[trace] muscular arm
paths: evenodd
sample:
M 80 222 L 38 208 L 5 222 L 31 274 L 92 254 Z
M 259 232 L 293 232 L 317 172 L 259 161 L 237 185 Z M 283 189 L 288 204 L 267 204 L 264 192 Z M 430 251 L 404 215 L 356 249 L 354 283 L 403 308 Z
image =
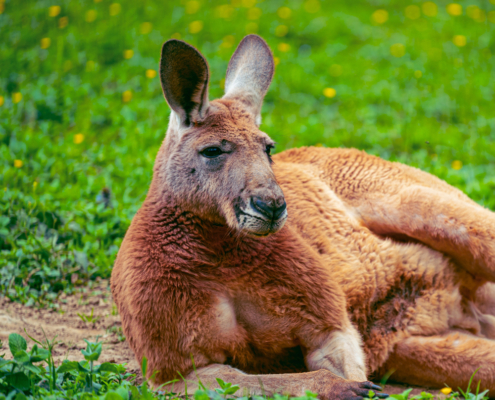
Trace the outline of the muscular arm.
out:
M 339 149 L 307 148 L 290 150 L 279 154 L 277 160 L 305 165 L 308 170 L 327 184 L 348 207 L 350 212 L 364 225 L 377 234 L 382 235 L 414 239 L 449 255 L 468 271 L 475 276 L 485 280 L 495 281 L 495 214 L 477 204 L 460 191 L 435 176 L 403 164 L 389 162 L 354 149 Z
M 356 382 L 344 379 L 327 370 L 322 369 L 317 371 L 304 373 L 257 375 L 249 375 L 227 365 L 213 364 L 190 373 L 186 378 L 186 382 L 182 381 L 169 385 L 166 389 L 175 393 L 185 393 L 187 382 L 187 392 L 191 393 L 200 388 L 199 381 L 208 389 L 220 388 L 216 380 L 218 377 L 224 381 L 239 385 L 240 389 L 236 394 L 244 396 L 261 395 L 272 396 L 277 393 L 286 394 L 290 397 L 304 396 L 307 390 L 319 394 L 319 398 L 327 400 L 356 400 L 369 397 L 369 390 L 379 390 L 381 388 L 369 382 Z M 379 398 L 389 397 L 384 394 L 377 394 Z

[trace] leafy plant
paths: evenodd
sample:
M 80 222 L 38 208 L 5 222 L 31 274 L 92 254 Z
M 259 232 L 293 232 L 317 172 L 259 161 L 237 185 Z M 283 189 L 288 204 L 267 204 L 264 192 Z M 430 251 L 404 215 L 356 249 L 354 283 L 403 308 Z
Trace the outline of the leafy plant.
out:
M 21 335 L 14 333 L 9 336 L 9 348 L 14 360 L 6 360 L 0 357 L 0 377 L 6 384 L 8 391 L 12 390 L 25 391 L 34 390 L 34 385 L 41 380 L 42 371 L 35 363 L 48 359 L 50 355 L 46 349 L 40 348 L 35 344 L 29 352 L 27 350 L 27 342 Z
M 107 332 L 112 333 L 117 335 L 117 337 L 118 341 L 122 342 L 125 341 L 125 335 L 124 335 L 122 327 L 120 326 L 113 325 L 107 329 Z
M 476 393 L 471 393 L 471 385 L 474 378 L 479 369 L 477 369 L 472 375 L 469 381 L 466 391 L 463 391 L 460 387 L 459 389 L 465 400 L 483 400 L 488 399 L 487 392 L 488 394 L 489 390 L 486 390 L 480 393 L 480 389 L 481 381 L 478 381 L 478 384 L 476 389 Z
M 232 383 L 227 383 L 222 380 L 223 379 L 217 378 L 216 379 L 216 380 L 220 386 L 221 387 L 214 390 L 225 398 L 227 398 L 228 395 L 232 395 L 237 392 L 240 388 L 238 385 L 232 385 Z
M 91 311 L 92 312 L 88 315 L 77 313 L 77 314 L 81 319 L 83 322 L 93 324 L 93 325 L 97 323 L 102 317 L 100 316 L 96 317 L 95 315 L 94 317 L 94 309 L 92 306 Z
M 86 341 L 87 347 L 81 351 L 86 361 L 79 362 L 66 360 L 57 367 L 53 360 L 53 349 L 57 343 L 55 338 L 50 340 L 46 338 L 42 343 L 32 338 L 35 343 L 30 351 L 27 350 L 27 341 L 20 335 L 14 333 L 9 335 L 9 346 L 13 359 L 8 361 L 2 356 L 0 360 L 0 396 L 7 395 L 11 397 L 16 394 L 33 396 L 38 399 L 46 395 L 61 395 L 65 398 L 72 398 L 73 394 L 82 393 L 106 394 L 110 393 L 119 394 L 123 399 L 127 399 L 123 392 L 127 393 L 130 382 L 125 380 L 134 376 L 126 373 L 124 366 L 111 363 L 103 363 L 99 365 L 94 365 L 101 355 L 102 343 Z

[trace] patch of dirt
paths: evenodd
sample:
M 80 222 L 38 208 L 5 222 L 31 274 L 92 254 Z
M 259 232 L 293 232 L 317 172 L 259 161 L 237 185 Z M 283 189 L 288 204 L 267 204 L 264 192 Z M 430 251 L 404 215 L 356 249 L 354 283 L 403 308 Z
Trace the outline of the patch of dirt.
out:
M 10 333 L 17 333 L 25 337 L 28 343 L 29 350 L 34 343 L 25 335 L 27 334 L 39 341 L 44 340 L 43 330 L 50 341 L 56 336 L 59 343 L 54 347 L 54 358 L 57 364 L 66 359 L 78 361 L 85 359 L 79 350 L 87 348 L 83 338 L 94 342 L 99 335 L 99 341 L 103 343 L 103 349 L 98 363 L 111 362 L 122 364 L 127 363 L 128 372 L 135 373 L 140 378 L 140 367 L 126 341 L 119 340 L 119 332 L 122 336 L 121 324 L 116 307 L 112 300 L 108 281 L 101 281 L 98 285 L 84 293 L 70 296 L 61 295 L 58 310 L 40 309 L 29 307 L 13 302 L 6 298 L 0 296 L 0 340 L 4 343 L 2 352 L 6 352 L 7 359 L 11 356 L 8 350 L 8 337 Z M 84 322 L 78 314 L 89 317 L 91 322 Z
M 50 341 L 56 336 L 59 343 L 54 348 L 54 358 L 57 365 L 67 358 L 72 361 L 79 361 L 84 359 L 80 350 L 87 348 L 83 338 L 94 342 L 99 335 L 99 341 L 103 342 L 103 350 L 98 363 L 109 362 L 122 364 L 126 362 L 128 372 L 136 374 L 138 383 L 142 380 L 140 367 L 126 341 L 119 338 L 119 332 L 122 336 L 121 324 L 116 307 L 112 300 L 108 281 L 102 281 L 96 286 L 86 292 L 70 296 L 60 296 L 60 310 L 37 309 L 13 302 L 6 298 L 0 296 L 0 340 L 4 343 L 2 351 L 7 353 L 5 357 L 10 358 L 10 351 L 5 351 L 8 347 L 8 337 L 10 333 L 18 333 L 27 339 L 29 350 L 34 343 L 26 337 L 26 333 L 39 341 L 44 340 L 43 330 Z M 395 384 L 384 386 L 383 391 L 389 394 L 396 394 L 401 393 L 409 387 Z M 78 314 L 90 317 L 92 312 L 95 322 L 84 322 Z M 416 395 L 429 390 L 424 388 L 414 388 L 410 395 Z

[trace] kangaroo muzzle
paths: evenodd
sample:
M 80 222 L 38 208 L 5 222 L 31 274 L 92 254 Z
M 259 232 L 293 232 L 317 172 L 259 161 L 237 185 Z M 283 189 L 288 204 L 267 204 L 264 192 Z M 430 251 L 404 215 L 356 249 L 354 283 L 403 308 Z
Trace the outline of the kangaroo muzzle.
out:
M 246 201 L 242 201 L 238 203 L 239 205 L 236 210 L 236 215 L 241 231 L 258 236 L 266 236 L 280 230 L 284 225 L 288 217 L 287 210 L 287 206 L 283 195 L 264 195 L 253 195 Z

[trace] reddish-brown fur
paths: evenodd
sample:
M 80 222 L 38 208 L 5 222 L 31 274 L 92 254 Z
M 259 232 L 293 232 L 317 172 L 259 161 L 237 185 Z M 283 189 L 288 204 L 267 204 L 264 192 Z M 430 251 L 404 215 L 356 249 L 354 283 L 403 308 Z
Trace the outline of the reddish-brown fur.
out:
M 157 156 L 152 184 L 145 202 L 133 220 L 119 252 L 112 275 L 112 291 L 121 316 L 126 337 L 137 358 L 148 357 L 149 372 L 157 371 L 156 385 L 183 376 L 194 381 L 192 357 L 203 382 L 214 386 L 216 377 L 239 384 L 254 393 L 261 391 L 260 379 L 267 394 L 280 390 L 296 396 L 312 389 L 327 399 L 363 397 L 371 386 L 365 382 L 367 373 L 378 375 L 395 367 L 397 380 L 417 384 L 463 386 L 477 367 L 482 366 L 478 376 L 495 395 L 495 344 L 494 289 L 484 282 L 495 278 L 495 216 L 437 178 L 404 165 L 388 162 L 355 150 L 310 148 L 295 149 L 273 156 L 273 165 L 265 152 L 274 142 L 259 129 L 261 102 L 273 74 L 271 54 L 261 38 L 249 35 L 240 45 L 229 66 L 225 98 L 209 102 L 207 95 L 208 73 L 206 62 L 196 50 L 178 41 L 166 42 L 162 55 L 161 76 L 165 94 L 173 110 L 167 136 Z M 209 159 L 204 149 L 215 148 L 222 154 Z

